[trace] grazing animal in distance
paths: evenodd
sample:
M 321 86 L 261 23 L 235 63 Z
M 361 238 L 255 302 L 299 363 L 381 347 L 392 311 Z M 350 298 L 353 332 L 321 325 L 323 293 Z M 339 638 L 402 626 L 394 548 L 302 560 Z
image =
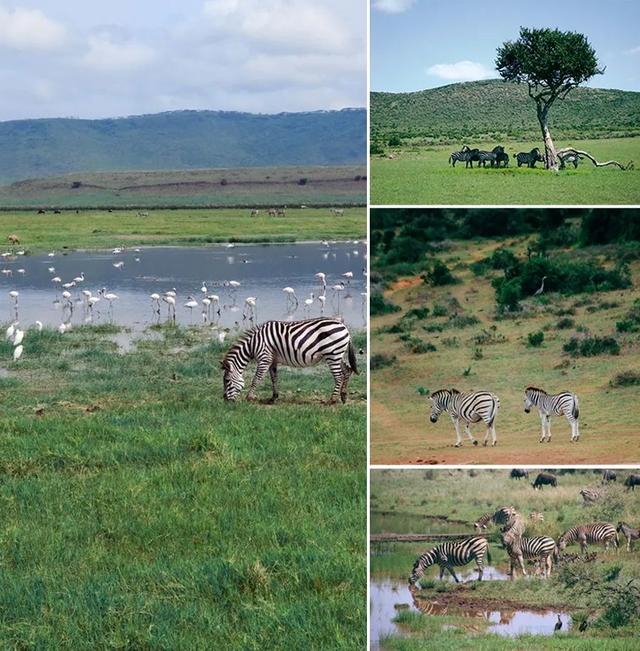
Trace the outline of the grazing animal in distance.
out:
M 484 168 L 488 161 L 493 168 L 496 164 L 499 166 L 499 162 L 505 162 L 505 167 L 508 160 L 508 155 L 504 151 L 504 146 L 496 146 L 489 152 L 480 150 L 478 154 L 478 168 L 481 164 Z
M 537 476 L 535 480 L 532 485 L 534 489 L 538 489 L 545 485 L 557 487 L 557 480 L 556 476 L 550 473 L 541 472 Z
M 479 149 L 471 149 L 465 144 L 460 151 L 450 153 L 449 162 L 454 168 L 457 161 L 458 162 L 465 162 L 465 168 L 469 167 L 473 168 L 473 161 L 479 161 Z
M 580 490 L 580 494 L 585 502 L 585 503 L 590 504 L 595 503 L 602 495 L 601 491 L 594 489 L 585 488 Z
M 524 412 L 529 413 L 534 405 L 538 408 L 541 419 L 542 431 L 540 443 L 544 441 L 546 436 L 547 443 L 551 441 L 550 422 L 550 417 L 564 415 L 571 427 L 571 441 L 578 441 L 580 436 L 578 423 L 579 413 L 578 399 L 576 394 L 566 391 L 551 395 L 541 389 L 529 386 L 524 391 Z
M 632 544 L 634 540 L 640 539 L 640 529 L 630 527 L 627 523 L 620 521 L 617 526 L 616 531 L 623 534 L 627 540 L 627 551 L 632 551 Z
M 8 242 L 13 245 L 18 245 L 20 244 L 20 240 L 18 236 L 14 234 L 12 234 L 7 237 Z
M 348 382 L 353 373 L 358 374 L 355 351 L 349 330 L 338 318 L 318 318 L 298 321 L 268 321 L 250 330 L 228 350 L 221 364 L 223 371 L 224 399 L 232 401 L 237 399 L 244 386 L 243 372 L 251 360 L 256 360 L 257 368 L 247 395 L 247 400 L 254 400 L 256 388 L 263 380 L 268 370 L 271 379 L 273 392 L 271 403 L 278 399 L 277 366 L 308 367 L 326 361 L 334 379 L 334 389 L 328 404 L 334 404 L 339 398 L 346 403 Z M 348 357 L 348 365 L 343 359 L 346 353 Z
M 529 474 L 527 470 L 525 469 L 521 469 L 515 468 L 511 470 L 510 474 L 510 478 L 515 479 L 517 479 L 528 478 Z
M 581 158 L 578 154 L 570 153 L 558 156 L 560 163 L 559 169 L 565 169 L 567 164 L 573 164 L 576 170 L 580 162 Z
M 602 484 L 607 483 L 612 481 L 615 482 L 617 481 L 617 476 L 616 471 L 604 469 L 602 475 Z
M 624 485 L 627 490 L 635 490 L 636 485 L 640 486 L 640 475 L 634 474 L 630 474 L 625 480 Z
M 593 524 L 580 525 L 572 527 L 563 533 L 560 537 L 557 545 L 562 552 L 567 545 L 576 542 L 580 545 L 582 554 L 586 553 L 587 543 L 594 544 L 604 544 L 606 552 L 612 542 L 617 549 L 619 547 L 617 529 L 611 524 L 607 523 L 591 523 Z
M 409 587 L 417 584 L 427 568 L 438 563 L 440 570 L 440 580 L 442 580 L 446 569 L 456 582 L 460 582 L 453 568 L 463 566 L 475 560 L 478 572 L 478 581 L 482 581 L 484 558 L 488 551 L 488 541 L 483 537 L 472 537 L 457 541 L 449 541 L 436 546 L 423 554 L 415 561 L 412 573 L 409 579 Z
M 492 445 L 496 446 L 497 440 L 495 425 L 495 421 L 500 404 L 499 397 L 487 391 L 478 391 L 467 393 L 462 393 L 455 389 L 441 389 L 430 395 L 431 407 L 430 422 L 436 423 L 441 413 L 445 412 L 449 413 L 454 424 L 456 435 L 456 442 L 455 447 L 460 447 L 462 443 L 460 431 L 460 421 L 464 424 L 465 432 L 473 445 L 477 445 L 477 440 L 472 437 L 469 424 L 484 421 L 487 427 L 483 445 L 487 446 L 489 435 L 492 434 Z
M 530 168 L 535 168 L 536 162 L 543 162 L 544 158 L 541 153 L 539 148 L 536 147 L 529 152 L 520 152 L 513 155 L 517 162 L 517 166 L 520 167 L 526 164 Z

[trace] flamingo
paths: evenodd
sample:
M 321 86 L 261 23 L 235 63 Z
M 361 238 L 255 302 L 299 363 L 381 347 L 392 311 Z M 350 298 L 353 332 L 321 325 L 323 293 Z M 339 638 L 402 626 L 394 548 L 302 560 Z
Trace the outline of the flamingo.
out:
M 117 269 L 122 269 L 124 266 L 124 262 L 122 261 L 118 261 L 120 262 L 113 263 L 112 266 Z
M 287 308 L 295 301 L 295 308 L 299 307 L 298 306 L 298 300 L 292 287 L 286 286 L 282 290 L 287 296 Z
M 206 297 L 202 299 L 202 303 L 203 307 L 202 314 L 203 322 L 206 322 L 210 317 L 210 311 L 211 301 L 212 300 L 207 297 Z
M 7 276 L 12 276 L 12 270 L 8 269 L 4 269 L 3 268 L 2 273 Z
M 159 294 L 154 292 L 150 296 L 152 303 L 152 308 L 155 313 L 159 314 L 160 312 L 160 296 Z
M 324 312 L 325 305 L 326 299 L 326 295 L 324 294 L 318 296 L 318 301 L 320 302 L 321 306 L 321 314 L 325 313 Z
M 81 272 L 81 274 L 73 279 L 73 281 L 77 284 L 84 282 L 85 278 L 84 276 L 84 272 Z
M 350 282 L 353 277 L 353 272 L 348 271 L 341 275 L 347 279 L 347 286 L 351 285 L 350 284 Z
M 208 291 L 205 281 L 203 281 L 202 284 L 200 291 L 204 294 L 206 295 Z
M 48 268 L 48 272 L 51 273 L 55 273 L 55 267 L 51 266 L 49 267 Z
M 220 299 L 218 295 L 217 295 L 212 294 L 207 297 L 211 301 L 212 305 L 212 309 L 216 312 L 219 317 L 220 315 L 220 309 L 219 305 Z
M 305 302 L 305 308 L 307 312 L 309 312 L 313 304 L 314 300 L 314 294 L 312 291 L 309 296 L 309 298 L 305 299 L 304 304 Z
M 22 275 L 26 274 L 26 270 L 23 268 L 19 268 L 18 270 L 17 268 L 17 273 L 21 274 Z
M 190 313 L 191 321 L 192 323 L 193 315 L 193 308 L 198 306 L 198 302 L 191 296 L 188 296 L 188 299 L 184 306 L 190 309 Z
M 243 312 L 243 320 L 247 318 L 253 321 L 257 321 L 257 312 L 256 305 L 257 297 L 247 297 L 245 300 L 245 309 Z
M 337 304 L 337 308 L 339 312 L 340 306 L 340 296 L 342 291 L 344 291 L 345 287 L 344 283 L 340 282 L 332 287 L 333 293 L 333 298 L 337 297 L 338 299 Z
M 173 319 L 175 322 L 175 309 L 176 301 L 175 296 L 170 295 L 170 293 L 165 293 L 162 300 L 167 303 L 168 307 L 168 317 L 171 317 L 173 311 Z
M 23 351 L 23 347 L 22 345 L 18 345 L 14 350 L 13 355 L 13 360 L 16 361 L 21 357 Z
M 321 288 L 323 292 L 326 288 L 326 274 L 322 272 L 315 273 L 315 277 L 319 279 L 320 281 Z

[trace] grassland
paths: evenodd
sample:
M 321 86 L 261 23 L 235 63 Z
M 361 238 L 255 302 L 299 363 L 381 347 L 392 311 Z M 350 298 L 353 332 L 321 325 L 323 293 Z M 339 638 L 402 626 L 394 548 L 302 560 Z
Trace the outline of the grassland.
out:
M 371 156 L 371 205 L 549 205 L 631 205 L 640 203 L 640 138 L 614 138 L 598 140 L 575 139 L 571 141 L 557 140 L 556 147 L 573 146 L 589 152 L 600 161 L 615 159 L 624 164 L 634 159 L 637 169 L 624 171 L 614 167 L 596 168 L 588 161 L 583 161 L 577 169 L 565 169 L 556 174 L 540 167 L 534 170 L 524 167 L 518 168 L 513 159 L 507 169 L 466 169 L 458 163 L 454 169 L 448 162 L 449 154 L 462 146 L 442 145 L 438 146 L 406 145 L 389 152 L 394 156 Z M 540 146 L 539 141 L 514 141 L 500 140 L 468 143 L 489 150 L 499 142 L 510 154 Z
M 105 248 L 124 245 L 202 245 L 218 242 L 257 242 L 363 238 L 366 234 L 365 208 L 346 208 L 342 217 L 336 217 L 327 209 L 288 209 L 285 217 L 270 217 L 263 211 L 256 217 L 250 217 L 250 209 L 217 209 L 149 210 L 147 216 L 140 216 L 139 211 L 123 210 L 109 210 L 65 211 L 59 214 L 18 211 L 0 212 L 0 237 L 6 244 L 8 235 L 15 234 L 20 238 L 20 247 L 30 252 L 54 249 Z
M 1 648 L 260 649 L 270 648 L 361 649 L 365 643 L 365 439 L 366 381 L 363 375 L 352 378 L 349 404 L 333 408 L 322 404 L 332 385 L 327 369 L 282 373 L 281 402 L 274 406 L 247 403 L 223 404 L 219 363 L 223 351 L 204 330 L 163 327 L 144 337 L 125 355 L 114 342 L 115 326 L 80 327 L 61 336 L 57 331 L 26 332 L 23 359 L 11 363 L 12 344 L 0 341 L 0 359 L 6 360 L 0 378 L 0 501 L 3 515 L 0 542 L 0 644 Z M 357 347 L 366 346 L 364 334 L 357 336 Z M 265 386 L 258 397 L 268 397 L 269 389 Z
M 260 207 L 314 205 L 365 205 L 367 192 L 366 167 L 362 165 L 328 166 L 267 167 L 148 171 L 79 172 L 62 176 L 53 176 L 17 181 L 9 185 L 0 186 L 0 208 L 70 208 L 77 209 L 98 208 L 233 207 L 256 206 Z
M 611 626 L 605 614 L 607 603 L 595 596 L 581 593 L 570 581 L 577 576 L 594 581 L 612 591 L 619 589 L 631 580 L 640 581 L 640 557 L 637 550 L 627 553 L 623 545 L 618 553 L 604 554 L 600 547 L 594 563 L 563 562 L 556 566 L 550 580 L 537 578 L 475 582 L 459 585 L 439 584 L 437 569 L 431 569 L 422 581 L 422 589 L 417 592 L 418 599 L 466 603 L 469 610 L 478 609 L 478 616 L 464 616 L 453 608 L 447 615 L 428 615 L 400 610 L 396 620 L 403 633 L 385 638 L 380 647 L 385 650 L 416 651 L 422 649 L 480 649 L 484 650 L 521 649 L 633 649 L 637 644 L 638 620 L 636 615 L 623 624 Z M 559 475 L 557 488 L 534 491 L 529 481 L 509 480 L 508 470 L 458 471 L 429 469 L 420 471 L 373 470 L 371 474 L 371 533 L 443 532 L 456 533 L 473 532 L 472 523 L 483 513 L 508 503 L 526 516 L 534 510 L 543 513 L 545 522 L 528 524 L 527 534 L 556 536 L 569 527 L 582 522 L 623 520 L 638 525 L 640 510 L 637 499 L 620 485 L 608 485 L 601 501 L 586 507 L 578 492 L 585 486 L 600 487 L 600 472 L 585 471 Z M 486 632 L 486 611 L 545 608 L 569 611 L 574 619 L 573 630 L 546 637 L 528 635 L 509 640 Z M 371 576 L 374 581 L 390 578 L 405 584 L 416 557 L 432 544 L 428 543 L 372 543 Z M 491 565 L 506 572 L 507 555 L 497 544 L 497 531 L 489 530 Z M 586 631 L 580 632 L 576 624 L 586 618 L 588 623 Z M 578 547 L 568 547 L 569 552 L 578 552 Z
M 539 299 L 525 298 L 521 312 L 501 315 L 497 310 L 495 290 L 491 283 L 497 272 L 477 276 L 471 267 L 504 246 L 526 260 L 526 250 L 535 238 L 526 236 L 496 240 L 451 240 L 432 256 L 446 264 L 458 282 L 440 287 L 424 283 L 419 274 L 397 278 L 384 292 L 385 298 L 400 307 L 402 311 L 374 317 L 371 323 L 371 354 L 384 353 L 393 363 L 373 371 L 371 393 L 371 463 L 483 463 L 530 464 L 639 463 L 640 420 L 632 407 L 640 398 L 640 385 L 610 386 L 618 372 L 640 369 L 640 343 L 637 332 L 617 332 L 617 326 L 640 296 L 640 259 L 629 262 L 631 288 L 567 296 L 553 291 Z M 501 404 L 497 421 L 498 445 L 494 448 L 475 448 L 466 443 L 460 449 L 454 449 L 455 435 L 451 420 L 444 414 L 436 425 L 429 423 L 430 403 L 421 393 L 454 387 L 461 390 L 488 389 L 500 396 Z M 539 444 L 540 421 L 536 412 L 526 415 L 523 410 L 523 389 L 534 384 L 552 393 L 567 389 L 577 393 L 580 400 L 581 442 L 570 444 L 567 421 L 552 418 L 552 443 Z M 570 357 L 562 348 L 573 336 L 582 337 L 587 332 L 592 336 L 614 336 L 620 344 L 620 355 L 607 354 L 590 357 Z M 588 247 L 570 251 L 573 259 L 612 268 L 619 249 L 615 247 Z M 401 322 L 410 308 L 428 308 L 427 317 Z M 538 347 L 530 346 L 529 333 L 543 332 L 545 341 Z M 485 436 L 481 427 L 475 426 L 476 435 Z

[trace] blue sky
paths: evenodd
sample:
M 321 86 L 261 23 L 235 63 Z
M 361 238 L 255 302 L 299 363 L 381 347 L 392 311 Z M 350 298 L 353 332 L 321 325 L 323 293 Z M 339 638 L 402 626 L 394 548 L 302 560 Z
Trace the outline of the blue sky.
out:
M 366 105 L 366 0 L 155 0 L 0 0 L 0 120 L 34 117 L 110 117 L 182 109 L 236 110 L 267 113 L 352 107 Z
M 607 66 L 605 74 L 594 78 L 589 85 L 596 87 L 640 91 L 640 2 L 636 0 L 532 0 L 528 2 L 512 0 L 498 2 L 474 0 L 371 0 L 371 89 L 375 91 L 401 92 L 421 90 L 457 82 L 498 77 L 493 64 L 497 47 L 505 41 L 517 38 L 520 26 L 535 27 L 550 27 L 581 32 L 587 35 L 602 64 Z

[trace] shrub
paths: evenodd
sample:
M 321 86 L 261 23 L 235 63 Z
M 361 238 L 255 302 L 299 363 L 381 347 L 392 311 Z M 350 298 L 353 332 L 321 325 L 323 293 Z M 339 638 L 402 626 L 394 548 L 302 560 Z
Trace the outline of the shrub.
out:
M 440 259 L 433 262 L 431 267 L 422 277 L 424 282 L 433 286 L 443 286 L 456 283 L 457 282 L 456 278 L 452 275 L 448 267 Z
M 441 317 L 446 316 L 448 315 L 448 311 L 446 307 L 444 305 L 440 304 L 434 304 L 432 312 L 433 317 Z
M 228 182 L 224 177 L 220 182 L 220 185 L 225 186 L 229 183 Z
M 371 316 L 383 315 L 400 311 L 400 307 L 386 300 L 381 292 L 375 292 L 371 295 L 370 302 L 370 312 Z
M 499 311 L 516 311 L 520 309 L 519 300 L 522 294 L 522 289 L 521 282 L 517 277 L 510 280 L 504 278 L 497 278 L 492 283 L 496 291 L 496 301 L 498 305 Z
M 574 320 L 570 318 L 566 317 L 565 317 L 563 318 L 562 318 L 557 322 L 555 327 L 558 329 L 567 329 L 572 328 L 575 324 Z
M 460 315 L 457 315 L 450 317 L 449 322 L 452 327 L 457 328 L 464 328 L 479 323 L 479 319 L 474 316 Z
M 422 308 L 412 308 L 401 318 L 405 319 L 414 318 L 422 320 L 427 318 L 429 314 L 429 307 L 424 307 Z
M 633 304 L 630 310 L 625 314 L 625 318 L 623 320 L 616 323 L 616 330 L 619 332 L 635 332 L 640 331 L 640 299 L 636 299 Z
M 389 139 L 387 144 L 391 147 L 398 147 L 402 146 L 402 142 L 401 138 L 397 135 L 392 135 Z
M 424 341 L 419 338 L 409 334 L 404 334 L 399 337 L 400 340 L 404 342 L 406 348 L 413 354 L 423 354 L 429 352 L 436 352 L 436 347 L 432 344 Z
M 612 337 L 600 337 L 594 336 L 581 339 L 574 337 L 563 345 L 563 350 L 568 353 L 573 357 L 580 356 L 586 357 L 595 356 L 603 354 L 618 355 L 620 351 L 620 347 L 616 339 Z
M 380 369 L 394 365 L 398 359 L 394 356 L 382 353 L 378 353 L 372 355 L 370 359 L 370 367 L 371 371 Z
M 308 180 L 306 177 L 302 177 L 304 178 L 300 178 L 298 182 L 298 185 L 303 186 L 307 184 Z
M 529 346 L 536 347 L 540 347 L 544 340 L 544 334 L 541 330 L 537 332 L 531 333 L 528 334 L 528 342 Z
M 629 386 L 640 385 L 640 373 L 635 371 L 630 370 L 619 373 L 609 382 L 612 387 L 622 387 Z
M 370 145 L 370 155 L 380 155 L 385 153 L 383 148 L 381 144 L 378 142 L 371 142 Z

